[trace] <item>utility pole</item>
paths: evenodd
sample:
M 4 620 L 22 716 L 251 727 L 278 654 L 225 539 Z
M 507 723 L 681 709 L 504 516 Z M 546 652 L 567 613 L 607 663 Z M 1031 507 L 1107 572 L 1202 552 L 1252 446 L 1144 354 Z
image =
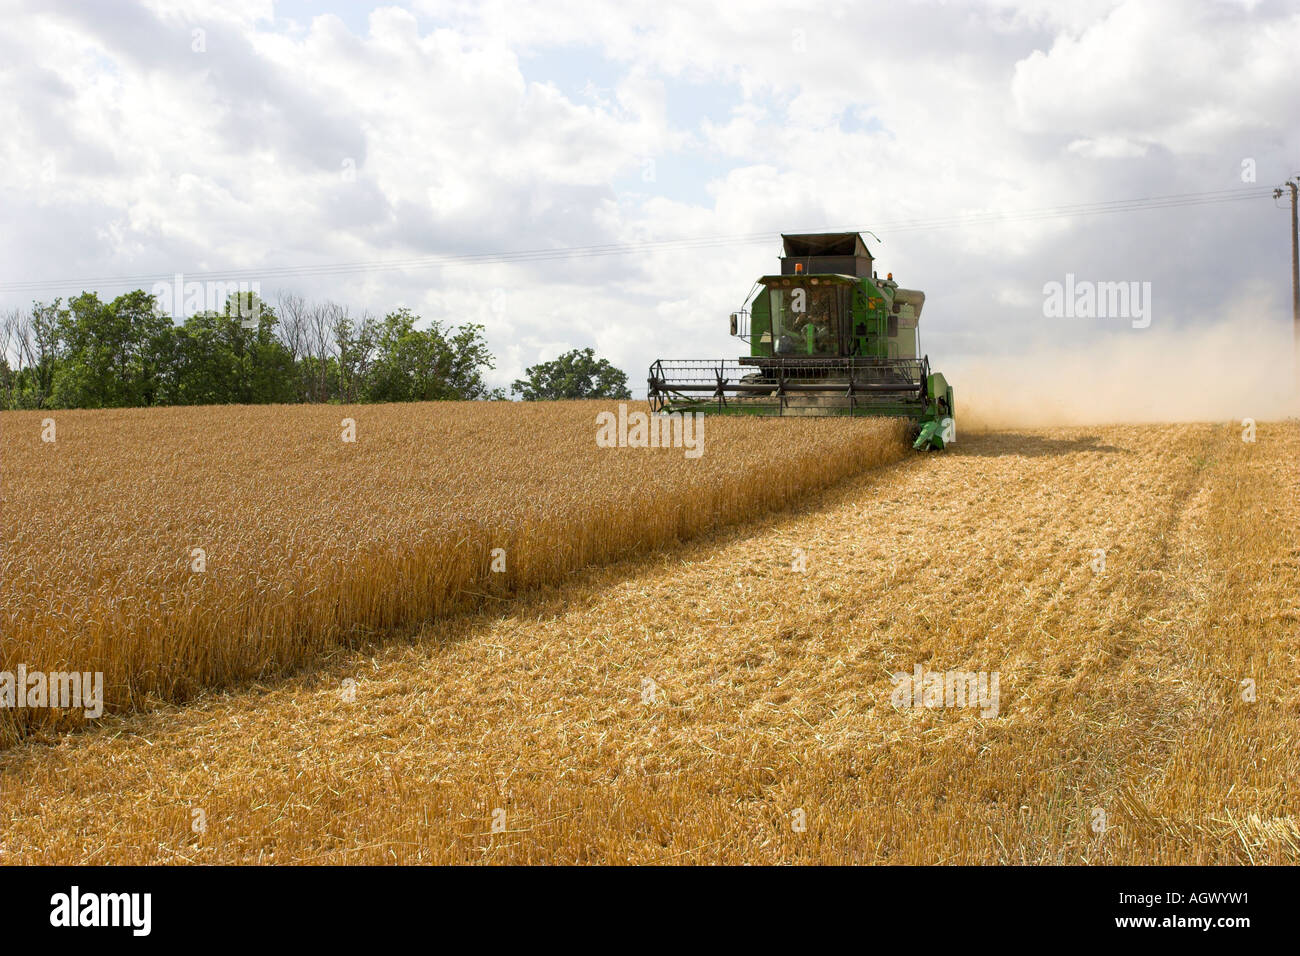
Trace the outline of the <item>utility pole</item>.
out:
M 1293 318 L 1295 341 L 1297 383 L 1300 387 L 1300 248 L 1298 244 L 1297 217 L 1297 196 L 1299 175 L 1288 180 L 1283 184 L 1290 192 L 1291 218 L 1291 257 L 1293 300 Z M 1274 189 L 1274 199 L 1282 197 L 1282 188 Z

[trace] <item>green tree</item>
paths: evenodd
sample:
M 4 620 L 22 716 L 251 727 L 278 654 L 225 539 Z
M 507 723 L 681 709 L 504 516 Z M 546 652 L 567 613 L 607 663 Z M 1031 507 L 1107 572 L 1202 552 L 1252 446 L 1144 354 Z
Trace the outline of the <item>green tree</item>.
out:
M 236 308 L 240 317 L 240 326 L 245 335 L 242 345 L 242 358 L 246 387 L 242 390 L 240 401 L 253 404 L 290 403 L 296 400 L 295 365 L 292 354 L 275 333 L 279 319 L 273 308 L 251 293 L 240 293 L 231 297 L 234 302 L 227 305 L 227 313 L 231 315 Z
M 450 329 L 435 321 L 425 331 L 413 327 L 420 318 L 404 308 L 386 315 L 377 330 L 375 344 L 377 354 L 368 376 L 365 399 L 382 402 L 480 399 L 498 397 L 482 379 L 483 370 L 494 368 L 494 360 L 482 336 L 482 326 L 470 324 Z
M 63 310 L 61 298 L 50 304 L 34 303 L 30 313 L 15 314 L 14 329 L 19 367 L 15 375 L 13 401 L 16 407 L 32 409 L 50 407 L 54 380 L 58 365 L 60 316 Z
M 241 301 L 233 295 L 222 312 L 203 312 L 190 317 L 175 331 L 173 401 L 179 404 L 256 404 L 293 401 L 295 396 L 294 365 L 290 352 L 274 334 L 277 318 L 272 308 L 249 294 L 249 299 Z
M 14 393 L 17 383 L 17 372 L 10 367 L 7 356 L 0 354 L 0 409 L 6 409 L 16 407 L 14 400 Z
M 354 323 L 345 312 L 337 317 L 332 330 L 335 347 L 337 351 L 338 383 L 337 393 L 340 401 L 345 404 L 354 403 L 360 400 L 375 351 L 377 330 L 373 318 L 364 314 L 358 323 Z
M 217 312 L 206 311 L 188 317 L 176 330 L 174 361 L 174 390 L 171 396 L 173 403 L 187 405 L 226 404 L 240 401 L 241 346 L 244 332 L 237 319 Z
M 549 362 L 545 362 L 525 369 L 526 379 L 516 380 L 511 387 L 512 394 L 521 394 L 524 401 L 598 398 L 631 399 L 626 374 L 603 359 L 597 360 L 591 348 L 572 350 Z
M 178 325 L 156 310 L 155 297 L 138 289 L 105 304 L 95 293 L 83 293 L 67 303 L 35 304 L 30 312 L 13 310 L 0 316 L 0 405 L 25 408 L 64 407 L 113 407 L 174 404 L 284 403 L 298 401 L 390 401 L 505 398 L 500 390 L 489 390 L 482 375 L 495 364 L 479 325 L 447 327 L 435 321 L 426 329 L 414 328 L 420 317 L 402 308 L 377 324 L 366 315 L 354 324 L 343 307 L 329 302 L 311 306 L 296 296 L 283 298 L 287 319 L 283 329 L 277 312 L 250 292 L 232 293 L 221 310 L 197 313 Z
M 59 358 L 52 385 L 52 404 L 62 407 L 133 407 L 158 404 L 166 390 L 172 326 L 168 318 L 155 312 L 154 297 L 138 289 L 104 304 L 95 293 L 84 293 L 70 301 L 67 309 L 58 311 Z

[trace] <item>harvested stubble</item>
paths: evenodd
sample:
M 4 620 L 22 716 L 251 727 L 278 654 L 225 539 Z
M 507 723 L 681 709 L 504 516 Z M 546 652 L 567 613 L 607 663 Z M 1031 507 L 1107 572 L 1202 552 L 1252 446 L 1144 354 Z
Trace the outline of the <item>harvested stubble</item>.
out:
M 822 493 L 804 513 L 764 518 L 692 545 L 581 574 L 494 612 L 440 620 L 416 643 L 393 642 L 279 683 L 115 720 L 54 747 L 28 745 L 0 754 L 0 859 L 21 863 L 491 862 L 1288 863 L 1300 862 L 1300 690 L 1300 426 L 1261 424 L 1256 444 L 1242 443 L 1239 428 L 1193 425 L 968 435 L 949 454 L 911 457 Z M 930 669 L 999 670 L 1001 711 L 894 709 L 889 674 L 922 664 Z M 807 551 L 807 572 L 791 571 L 793 548 Z M 193 809 L 206 811 L 206 833 L 191 830 Z M 339 693 L 346 679 L 358 681 L 354 701 Z M 506 811 L 504 832 L 492 832 L 495 809 Z M 1096 548 L 1107 550 L 1104 571 L 1092 569 Z M 1258 683 L 1253 701 L 1241 693 L 1246 678 Z
M 109 711 L 186 700 L 200 689 L 287 672 L 327 649 L 366 642 L 394 628 L 561 577 L 585 565 L 639 552 L 794 503 L 806 493 L 905 454 L 904 425 L 894 421 L 755 421 L 711 418 L 703 428 L 703 456 L 689 460 L 681 448 L 599 448 L 595 415 L 611 403 L 449 403 L 340 407 L 219 407 L 5 414 L 0 417 L 0 483 L 3 513 L 0 670 L 103 671 Z M 47 710 L 0 711 L 0 747 L 34 731 L 75 725 L 80 715 Z M 55 418 L 56 442 L 42 442 L 42 419 Z M 492 548 L 505 551 L 506 573 L 492 572 Z M 356 442 L 342 441 L 344 417 L 356 421 Z M 206 571 L 191 570 L 195 548 L 205 551 Z

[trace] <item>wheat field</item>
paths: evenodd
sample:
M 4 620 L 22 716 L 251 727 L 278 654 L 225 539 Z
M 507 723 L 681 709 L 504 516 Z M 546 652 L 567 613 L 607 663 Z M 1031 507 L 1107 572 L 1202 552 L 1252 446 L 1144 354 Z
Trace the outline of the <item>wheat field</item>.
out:
M 326 651 L 380 640 L 388 631 L 563 577 L 589 564 L 638 553 L 794 502 L 807 493 L 905 453 L 902 423 L 865 420 L 803 423 L 711 419 L 699 434 L 698 458 L 688 448 L 598 447 L 596 417 L 615 403 L 430 403 L 354 407 L 250 406 L 16 413 L 0 415 L 0 578 L 0 670 L 104 672 L 106 709 L 117 712 L 186 700 L 203 689 L 288 673 Z M 63 730 L 81 721 L 81 711 L 0 710 L 0 748 L 41 729 Z
M 1300 863 L 1300 519 L 1300 425 L 1262 424 L 1252 444 L 1229 425 L 1120 426 L 965 434 L 945 455 L 907 455 L 738 524 L 549 580 L 511 598 L 413 625 L 387 643 L 325 650 L 287 679 L 255 681 L 103 720 L 95 729 L 0 752 L 0 843 L 13 863 Z M 898 707 L 892 676 L 919 668 L 997 672 L 1001 694 L 995 714 L 968 707 Z

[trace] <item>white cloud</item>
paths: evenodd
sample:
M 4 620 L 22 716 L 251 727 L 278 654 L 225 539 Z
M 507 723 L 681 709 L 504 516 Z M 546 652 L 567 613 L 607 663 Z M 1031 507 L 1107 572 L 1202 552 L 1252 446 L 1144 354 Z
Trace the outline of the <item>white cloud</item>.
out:
M 1092 139 L 1081 139 L 1070 142 L 1066 148 L 1070 152 L 1091 159 L 1121 159 L 1146 156 L 1148 148 L 1145 144 L 1134 142 L 1124 138 L 1111 136 Z
M 1152 0 L 1124 3 L 1084 29 L 1060 34 L 1047 52 L 1037 50 L 1016 65 L 1012 88 L 1019 120 L 1025 129 L 1050 132 L 1102 143 L 1139 139 L 1155 142 L 1176 153 L 1214 151 L 1227 139 L 1250 130 L 1276 126 L 1277 109 L 1294 108 L 1294 55 L 1300 40 L 1300 13 L 1266 20 L 1236 5 Z

